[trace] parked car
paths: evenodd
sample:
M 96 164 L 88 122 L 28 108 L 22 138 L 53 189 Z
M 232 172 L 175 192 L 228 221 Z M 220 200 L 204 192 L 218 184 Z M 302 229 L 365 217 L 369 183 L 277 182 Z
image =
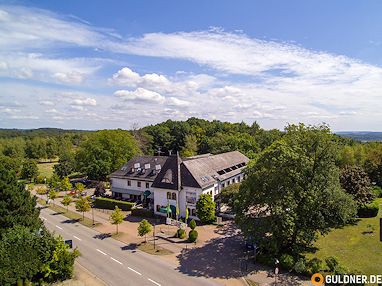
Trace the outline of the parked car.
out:
M 87 191 L 83 191 L 81 194 L 81 196 L 87 196 Z

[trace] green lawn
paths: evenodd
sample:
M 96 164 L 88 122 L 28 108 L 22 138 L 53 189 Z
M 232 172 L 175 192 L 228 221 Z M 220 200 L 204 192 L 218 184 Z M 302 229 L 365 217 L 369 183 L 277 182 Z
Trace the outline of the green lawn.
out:
M 50 163 L 39 163 L 37 164 L 39 172 L 39 175 L 44 177 L 49 178 L 52 176 L 53 172 L 53 168 L 57 163 L 58 162 L 54 162 Z
M 309 254 L 308 257 L 317 257 L 323 260 L 329 256 L 336 256 L 339 260 L 341 264 L 351 270 L 356 270 L 364 274 L 382 274 L 382 242 L 379 241 L 379 220 L 382 214 L 381 205 L 378 216 L 373 218 L 362 218 L 354 225 L 350 225 L 340 229 L 335 229 L 325 236 L 320 237 L 315 245 L 319 250 L 314 254 Z M 379 203 L 382 204 L 382 199 L 378 199 Z

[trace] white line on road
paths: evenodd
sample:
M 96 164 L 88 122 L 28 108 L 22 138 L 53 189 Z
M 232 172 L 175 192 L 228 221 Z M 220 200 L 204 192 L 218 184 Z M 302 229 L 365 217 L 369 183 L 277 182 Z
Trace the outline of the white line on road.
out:
M 61 229 L 59 230 L 63 230 L 63 228 L 57 225 L 56 224 L 56 228 Z
M 74 235 L 73 236 L 73 237 L 80 241 L 81 241 L 81 239 Z
M 124 264 L 122 263 L 121 262 L 117 260 L 112 257 L 111 258 L 112 260 L 122 265 Z
M 96 249 L 97 251 L 106 256 L 107 254 L 102 251 L 98 249 Z
M 159 286 L 160 286 L 162 285 L 153 280 L 149 278 L 148 279 L 149 281 Z
M 143 275 L 141 273 L 132 268 L 128 267 L 128 269 L 134 272 L 139 275 Z

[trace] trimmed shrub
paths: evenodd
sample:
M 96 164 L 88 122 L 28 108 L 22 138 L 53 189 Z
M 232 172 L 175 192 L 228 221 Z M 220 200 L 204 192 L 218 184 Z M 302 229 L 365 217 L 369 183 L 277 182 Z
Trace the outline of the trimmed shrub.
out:
M 187 238 L 186 237 L 186 231 L 183 229 L 179 228 L 176 233 L 176 237 L 180 238 L 181 239 Z
M 107 198 L 97 197 L 94 202 L 94 206 L 97 208 L 114 210 L 116 205 L 117 206 L 122 210 L 125 211 L 130 211 L 135 204 L 134 203 L 121 201 Z
M 131 211 L 131 215 L 134 216 L 148 218 L 152 218 L 154 217 L 154 213 L 153 210 L 151 210 L 140 208 L 132 208 Z
M 193 231 L 196 227 L 196 221 L 193 219 L 192 219 L 189 224 L 189 226 Z
M 323 267 L 323 261 L 317 258 L 312 258 L 312 259 L 308 261 L 306 265 L 307 267 L 307 272 L 311 275 L 315 273 L 317 273 L 321 271 Z
M 372 203 L 363 205 L 358 209 L 358 216 L 364 218 L 373 217 L 377 216 L 379 210 L 379 206 L 378 201 L 373 201 Z
M 325 259 L 326 264 L 330 271 L 333 272 L 335 269 L 339 264 L 338 259 L 335 257 L 334 256 L 330 256 Z
M 44 176 L 40 175 L 38 177 L 37 175 L 36 182 L 38 184 L 44 184 L 45 183 L 45 179 L 46 179 Z
M 196 242 L 196 241 L 198 237 L 198 232 L 196 230 L 192 230 L 189 232 L 189 236 L 188 238 L 189 242 Z
M 283 269 L 287 270 L 291 270 L 295 264 L 294 257 L 288 254 L 282 254 L 280 258 L 280 265 Z
M 296 273 L 301 274 L 306 272 L 306 268 L 305 261 L 303 258 L 300 258 L 294 266 L 293 268 Z

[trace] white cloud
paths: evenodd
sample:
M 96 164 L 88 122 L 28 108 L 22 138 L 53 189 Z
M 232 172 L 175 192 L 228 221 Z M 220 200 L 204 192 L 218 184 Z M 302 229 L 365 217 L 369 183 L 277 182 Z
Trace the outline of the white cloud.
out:
M 97 103 L 96 99 L 92 98 L 86 98 L 82 99 L 76 99 L 72 100 L 70 104 L 76 106 L 96 106 L 97 104 Z
M 54 102 L 47 100 L 44 100 L 40 101 L 40 104 L 46 106 L 51 106 L 55 105 Z
M 84 81 L 85 77 L 83 73 L 72 71 L 73 72 L 65 73 L 61 73 L 61 72 L 53 74 L 53 76 L 52 77 L 62 82 L 67 83 L 80 83 Z
M 140 102 L 138 101 L 157 103 L 163 103 L 166 99 L 161 95 L 159 93 L 142 88 L 137 88 L 137 89 L 133 91 L 125 90 L 118 90 L 113 94 L 115 95 L 121 98 L 122 98 L 126 101 L 135 101 Z
M 167 99 L 166 103 L 171 106 L 175 106 L 182 107 L 190 106 L 192 104 L 188 101 L 183 100 L 173 97 L 171 97 Z

